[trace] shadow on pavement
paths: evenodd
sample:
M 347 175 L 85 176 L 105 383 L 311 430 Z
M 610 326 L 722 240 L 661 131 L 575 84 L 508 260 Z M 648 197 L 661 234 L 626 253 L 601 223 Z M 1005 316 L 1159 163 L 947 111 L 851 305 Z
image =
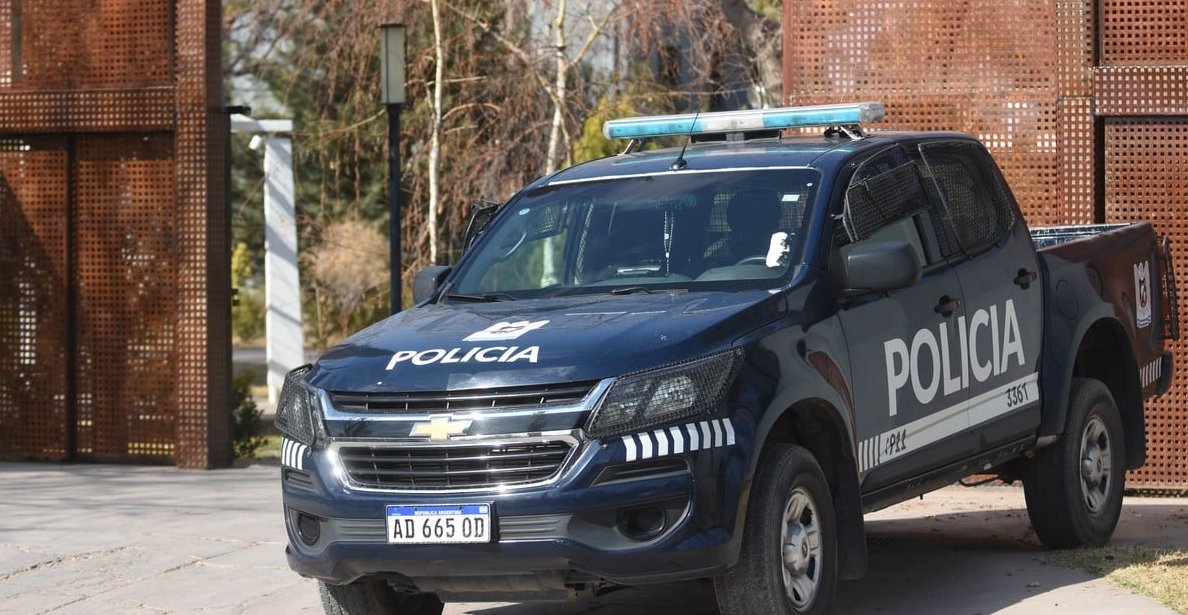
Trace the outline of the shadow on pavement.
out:
M 911 502 L 868 516 L 867 525 L 870 566 L 864 579 L 839 582 L 834 615 L 864 615 L 874 613 L 926 615 L 1046 615 L 1051 613 L 1138 614 L 1172 614 L 1150 599 L 1113 586 L 1089 574 L 1045 564 L 1043 548 L 1032 532 L 1019 489 L 991 488 L 968 499 L 967 491 L 953 489 L 951 496 Z M 447 604 L 447 614 L 516 615 L 598 613 L 608 615 L 654 613 L 717 614 L 712 586 L 708 581 L 623 589 L 600 597 L 590 604 Z M 1113 544 L 1141 544 L 1188 548 L 1188 509 L 1181 498 L 1164 505 L 1160 499 L 1143 498 L 1139 504 L 1128 499 Z

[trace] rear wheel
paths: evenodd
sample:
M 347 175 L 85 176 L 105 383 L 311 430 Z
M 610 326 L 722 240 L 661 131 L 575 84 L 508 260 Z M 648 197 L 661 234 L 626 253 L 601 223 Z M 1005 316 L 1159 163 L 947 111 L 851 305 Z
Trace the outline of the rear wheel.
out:
M 387 583 L 381 580 L 368 580 L 345 585 L 334 585 L 319 581 L 319 591 L 324 611 L 328 615 L 440 615 L 445 607 L 435 594 L 417 593 L 398 593 Z
M 805 614 L 824 614 L 831 610 L 836 584 L 837 548 L 836 525 L 830 492 L 819 465 L 810 452 L 800 446 L 781 444 L 768 448 L 762 459 L 751 494 L 738 564 L 727 574 L 714 580 L 720 609 L 724 615 L 737 615 L 758 613 Z
M 1029 517 L 1040 541 L 1050 549 L 1103 545 L 1112 537 L 1121 511 L 1125 473 L 1125 454 L 1122 425 L 1114 400 L 1108 388 L 1098 380 L 1086 378 L 1073 379 L 1065 433 L 1059 442 L 1038 452 L 1024 467 L 1024 488 Z

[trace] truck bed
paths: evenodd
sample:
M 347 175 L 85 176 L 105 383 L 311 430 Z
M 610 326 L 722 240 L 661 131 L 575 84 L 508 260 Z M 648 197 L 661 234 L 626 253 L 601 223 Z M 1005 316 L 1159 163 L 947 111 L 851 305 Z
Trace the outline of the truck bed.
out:
M 1055 290 L 1053 283 L 1061 280 L 1072 281 L 1085 274 L 1099 297 L 1112 305 L 1118 315 L 1127 315 L 1120 320 L 1126 326 L 1140 366 L 1155 364 L 1160 358 L 1163 339 L 1178 339 L 1178 304 L 1169 242 L 1166 237 L 1159 237 L 1149 222 L 1115 224 L 1073 225 L 1030 229 L 1033 242 L 1048 273 L 1049 292 Z M 1153 296 L 1154 304 L 1147 308 L 1144 295 L 1161 287 L 1164 291 Z M 1075 312 L 1075 307 L 1066 301 L 1061 313 Z M 1058 304 L 1067 293 L 1052 294 Z M 1169 383 L 1160 383 L 1160 394 Z
M 1034 244 L 1037 250 L 1041 250 L 1068 242 L 1085 239 L 1118 230 L 1132 225 L 1128 223 L 1112 224 L 1072 225 L 1033 228 L 1029 229 Z

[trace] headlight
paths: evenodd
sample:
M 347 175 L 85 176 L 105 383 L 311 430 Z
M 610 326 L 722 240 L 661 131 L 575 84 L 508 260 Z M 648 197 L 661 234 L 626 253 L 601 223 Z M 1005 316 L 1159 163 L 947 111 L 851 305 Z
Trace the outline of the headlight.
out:
M 302 380 L 312 367 L 308 364 L 294 369 L 287 374 L 279 397 L 274 421 L 277 428 L 286 435 L 304 444 L 312 446 L 317 442 L 319 434 L 323 433 L 320 403 L 317 390 L 303 383 Z
M 743 354 L 740 347 L 681 362 L 622 376 L 613 383 L 593 412 L 585 430 L 591 437 L 600 438 L 637 432 L 652 426 L 668 423 L 712 410 L 719 403 L 737 373 Z

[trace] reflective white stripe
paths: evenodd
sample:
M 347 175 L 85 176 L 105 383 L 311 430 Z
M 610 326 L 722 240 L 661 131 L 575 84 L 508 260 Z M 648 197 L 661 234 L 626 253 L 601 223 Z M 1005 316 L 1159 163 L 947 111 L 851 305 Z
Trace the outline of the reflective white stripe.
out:
M 1153 361 L 1142 367 L 1140 371 L 1140 375 L 1143 388 L 1147 387 L 1157 382 L 1161 376 L 1162 368 L 1162 357 L 1158 357 Z
M 969 420 L 970 426 L 975 426 L 1007 413 L 1015 407 L 1026 405 L 1036 402 L 1039 398 L 1037 379 L 1039 374 L 1033 374 L 1028 377 L 1014 382 L 1005 387 L 988 392 L 973 398 L 970 401 Z M 1015 387 L 1021 387 L 1016 394 L 1022 401 L 1013 405 L 1009 403 L 1006 391 Z
M 620 437 L 625 449 L 625 458 L 628 462 L 734 445 L 736 441 L 735 432 L 732 422 L 728 419 L 715 420 L 670 427 Z
M 1038 373 L 1032 373 L 970 399 L 911 422 L 880 433 L 859 442 L 859 471 L 863 472 L 934 443 L 969 428 L 977 426 L 1022 407 L 1038 402 Z M 1020 401 L 1012 403 L 1012 397 Z
M 669 427 L 669 432 L 671 436 L 673 444 L 673 454 L 679 454 L 684 452 L 684 441 L 681 430 L 678 426 Z
M 663 430 L 659 430 L 653 432 L 658 442 L 658 447 L 657 456 L 668 456 L 669 444 L 666 434 Z
M 637 460 L 637 448 L 634 436 L 622 436 L 622 440 L 626 449 L 626 461 L 630 462 Z
M 282 465 L 298 469 L 303 471 L 304 459 L 308 446 L 287 438 L 282 439 Z
M 859 464 L 860 470 L 876 466 L 879 462 L 878 453 L 880 436 L 864 440 L 859 443 Z

